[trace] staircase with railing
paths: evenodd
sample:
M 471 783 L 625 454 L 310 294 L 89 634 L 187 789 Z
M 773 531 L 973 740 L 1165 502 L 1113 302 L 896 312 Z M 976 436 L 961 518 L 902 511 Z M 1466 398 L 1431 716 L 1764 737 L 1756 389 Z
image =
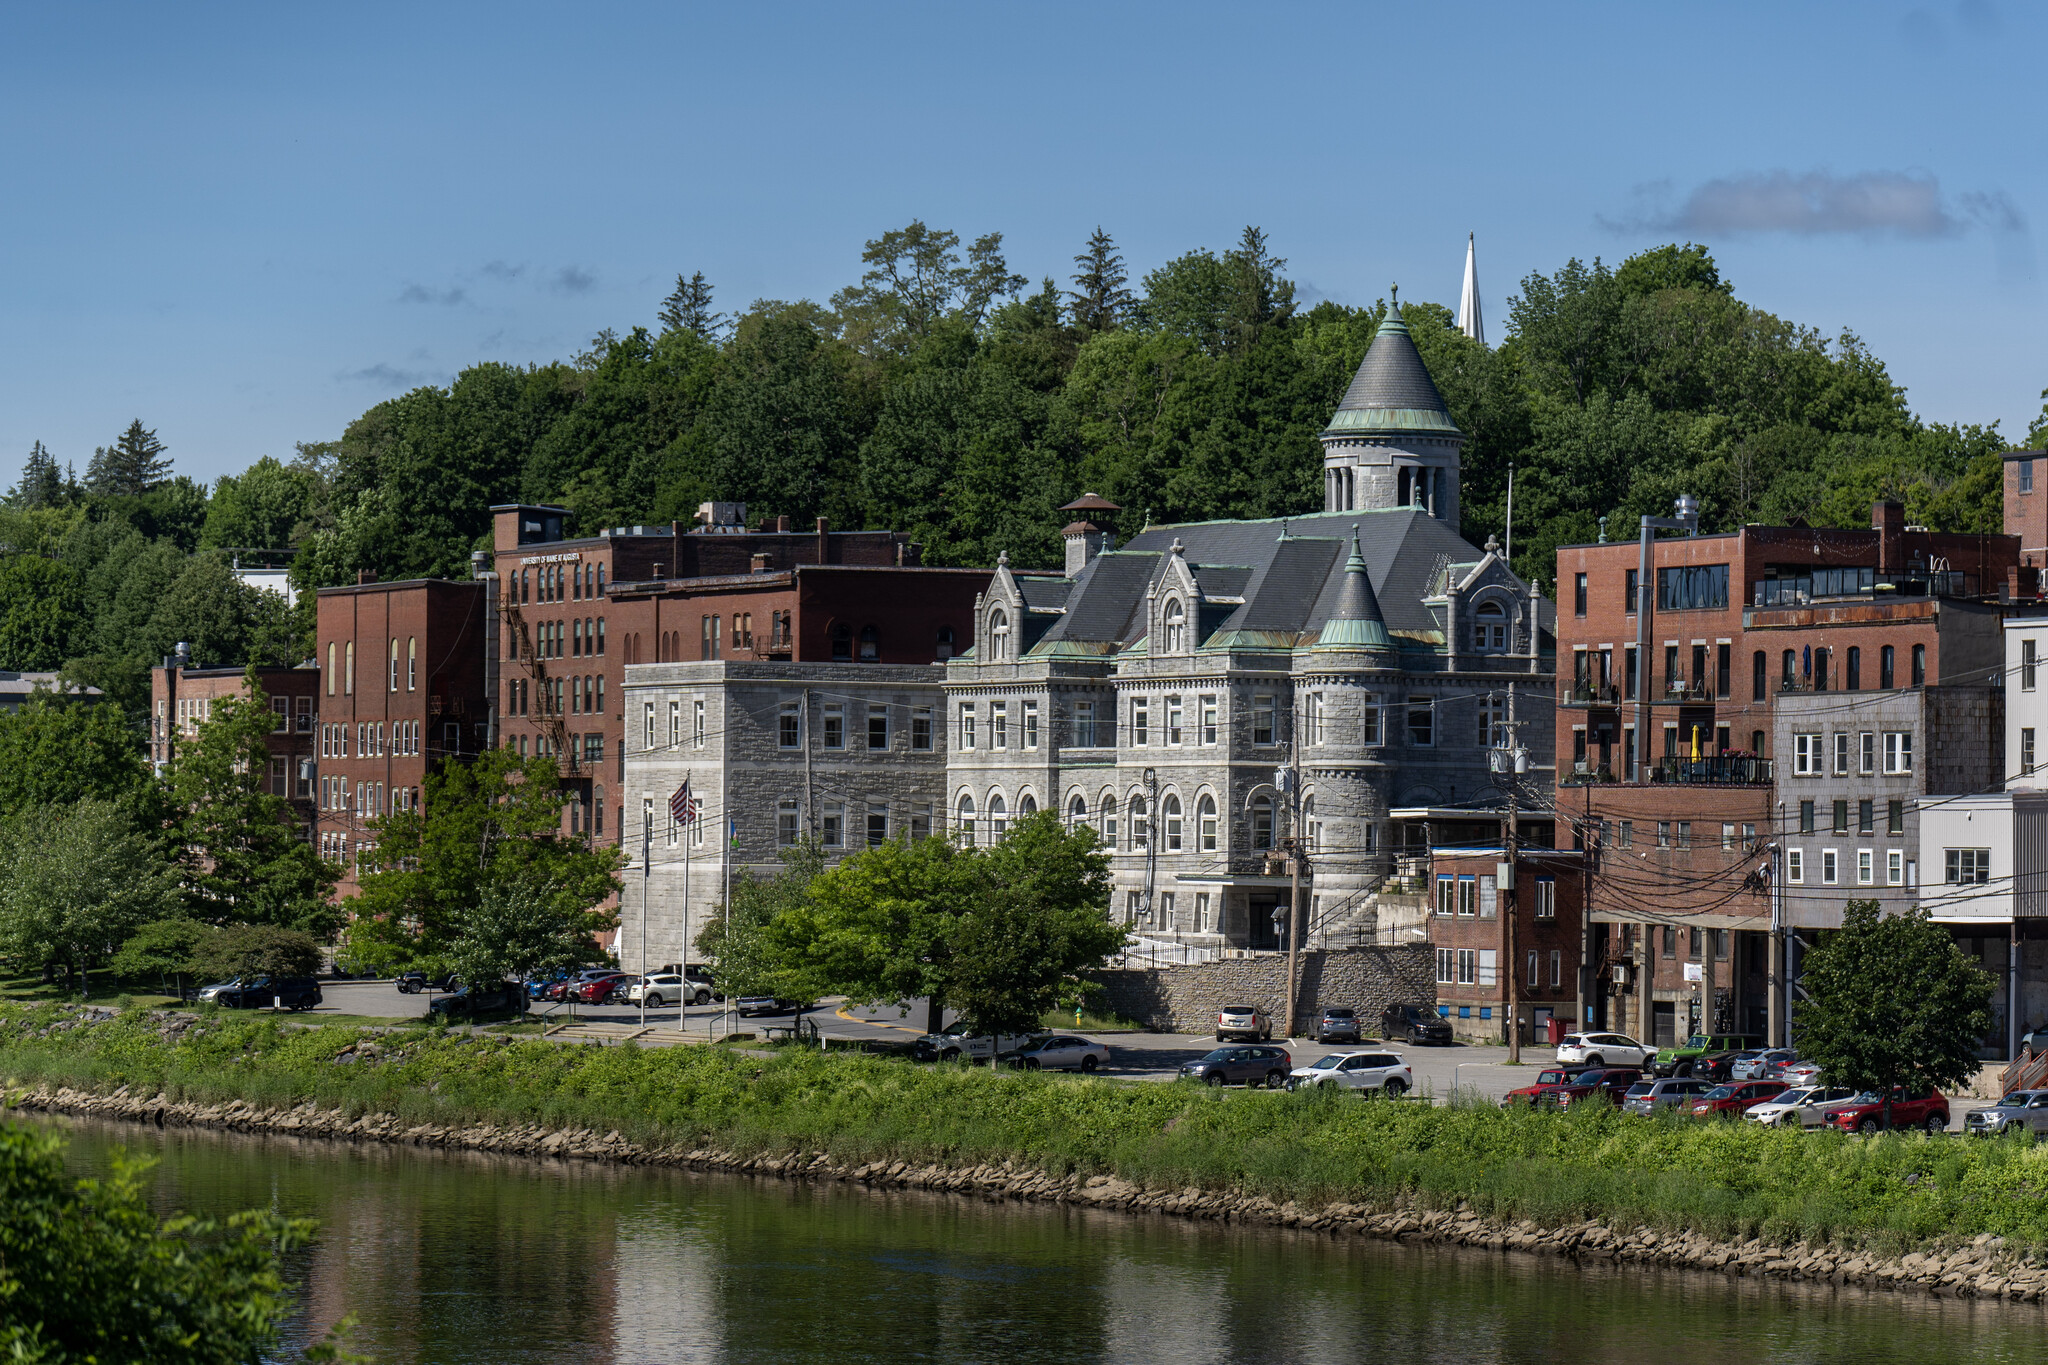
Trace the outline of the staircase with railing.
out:
M 2048 1085 L 2048 1052 L 2036 1054 L 2024 1047 L 2020 1056 L 2007 1065 L 2001 1074 L 2000 1095 L 2009 1094 L 2016 1090 L 2030 1090 Z

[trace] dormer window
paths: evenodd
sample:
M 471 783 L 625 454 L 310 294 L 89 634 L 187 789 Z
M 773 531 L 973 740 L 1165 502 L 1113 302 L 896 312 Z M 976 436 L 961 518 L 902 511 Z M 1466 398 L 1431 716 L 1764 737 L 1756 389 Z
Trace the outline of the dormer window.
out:
M 859 638 L 859 659 L 863 662 L 877 662 L 879 658 L 879 637 L 878 628 L 871 623 L 862 628 Z
M 1007 614 L 1003 609 L 997 608 L 991 612 L 988 618 L 990 645 L 990 661 L 995 662 L 1003 661 L 1009 658 L 1010 630 Z
M 949 660 L 955 655 L 955 634 L 952 626 L 942 626 L 938 628 L 936 639 L 936 659 L 941 662 Z
M 1185 613 L 1181 600 L 1177 597 L 1168 599 L 1163 615 L 1165 634 L 1164 652 L 1172 654 L 1183 653 L 1186 648 L 1186 636 Z
M 1477 651 L 1504 652 L 1508 649 L 1508 627 L 1505 608 L 1497 601 L 1486 601 L 1478 606 L 1473 627 L 1473 646 Z

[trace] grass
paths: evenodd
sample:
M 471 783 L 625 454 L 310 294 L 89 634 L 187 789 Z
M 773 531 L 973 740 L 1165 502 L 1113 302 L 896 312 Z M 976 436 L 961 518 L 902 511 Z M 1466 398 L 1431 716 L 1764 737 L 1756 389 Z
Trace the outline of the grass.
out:
M 844 1161 L 894 1159 L 971 1164 L 1009 1159 L 1054 1173 L 1115 1174 L 1148 1187 L 1232 1190 L 1307 1204 L 1470 1206 L 1483 1214 L 1560 1226 L 1596 1217 L 1613 1225 L 1695 1230 L 1726 1238 L 1827 1240 L 1887 1251 L 1990 1232 L 2037 1249 L 2048 1244 L 2048 1144 L 1887 1134 L 1867 1139 L 1741 1124 L 1639 1119 L 1601 1106 L 1554 1112 L 1362 1099 L 1349 1093 L 1213 1091 L 1191 1086 L 973 1071 L 837 1052 L 568 1046 L 532 1039 L 295 1026 L 271 1017 L 209 1012 L 181 1041 L 166 1041 L 145 1011 L 94 1025 L 67 1024 L 71 1010 L 0 1005 L 0 1074 L 11 1086 L 42 1081 L 108 1091 L 120 1085 L 208 1103 L 236 1098 L 274 1107 L 309 1101 L 425 1123 L 499 1122 L 616 1130 L 636 1141 L 710 1146 L 741 1153 L 825 1151 Z M 379 1044 L 378 1057 L 341 1063 L 362 1040 Z
M 1145 1031 L 1142 1023 L 1119 1016 L 1084 1008 L 1077 1015 L 1075 1011 L 1055 1009 L 1042 1016 L 1041 1023 L 1045 1029 L 1064 1032 Z

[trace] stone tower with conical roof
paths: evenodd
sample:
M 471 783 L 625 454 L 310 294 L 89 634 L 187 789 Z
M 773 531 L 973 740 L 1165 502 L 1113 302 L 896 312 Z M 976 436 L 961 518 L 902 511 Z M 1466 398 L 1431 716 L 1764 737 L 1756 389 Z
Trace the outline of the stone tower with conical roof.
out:
M 1325 511 L 1373 510 L 1407 506 L 1419 508 L 1455 527 L 1459 525 L 1460 454 L 1464 440 L 1414 344 L 1396 301 L 1377 333 L 1328 427 L 1321 434 L 1325 463 Z

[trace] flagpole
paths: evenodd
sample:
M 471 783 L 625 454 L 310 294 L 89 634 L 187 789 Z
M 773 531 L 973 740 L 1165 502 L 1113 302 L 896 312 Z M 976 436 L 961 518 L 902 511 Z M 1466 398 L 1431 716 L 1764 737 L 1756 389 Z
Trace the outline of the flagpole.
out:
M 691 847 L 696 827 L 696 817 L 686 798 L 686 811 L 690 816 L 690 824 L 685 830 L 683 839 L 685 872 L 682 897 L 682 923 L 683 929 L 682 948 L 679 964 L 682 969 L 682 988 L 679 993 L 678 1020 L 679 1035 L 686 1030 L 686 1014 L 689 998 L 689 984 L 687 974 L 689 951 L 689 911 Z
M 646 1023 L 646 996 L 650 988 L 647 961 L 647 928 L 649 897 L 649 876 L 651 861 L 651 818 L 643 815 L 643 851 L 642 855 L 643 891 L 640 917 L 642 922 L 640 968 L 642 987 L 640 1006 L 640 1023 L 643 1028 Z

